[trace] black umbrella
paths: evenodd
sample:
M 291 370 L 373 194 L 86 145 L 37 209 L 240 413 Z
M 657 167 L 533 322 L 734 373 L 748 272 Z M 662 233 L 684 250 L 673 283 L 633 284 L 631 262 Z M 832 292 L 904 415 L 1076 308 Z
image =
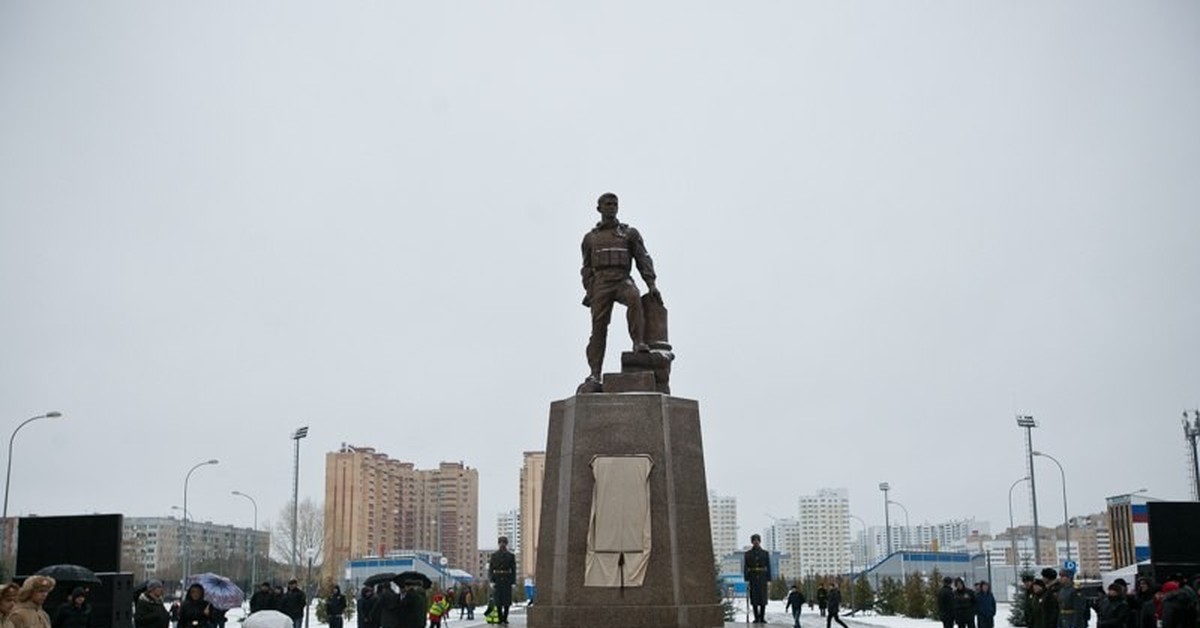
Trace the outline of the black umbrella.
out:
M 59 564 L 45 567 L 37 571 L 35 575 L 49 576 L 59 582 L 84 583 L 98 585 L 102 584 L 101 580 L 91 570 L 81 566 L 70 564 Z
M 403 586 L 405 584 L 409 582 L 419 582 L 424 589 L 428 589 L 432 587 L 432 582 L 430 578 L 424 574 L 416 571 L 406 571 L 394 576 L 393 581 Z
M 391 581 L 397 575 L 392 572 L 383 572 L 372 575 L 363 582 L 363 586 L 371 587 L 375 587 L 376 585 Z

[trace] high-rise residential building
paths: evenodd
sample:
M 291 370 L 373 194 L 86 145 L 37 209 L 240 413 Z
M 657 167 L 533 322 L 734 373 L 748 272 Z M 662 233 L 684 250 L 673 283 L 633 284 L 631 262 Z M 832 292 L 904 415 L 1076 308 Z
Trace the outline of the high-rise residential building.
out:
M 1100 578 L 1100 573 L 1112 570 L 1111 547 L 1109 541 L 1108 524 L 1106 512 L 1070 518 L 1070 531 L 1072 558 L 1078 563 L 1078 576 L 1086 578 Z M 1061 525 L 1054 530 L 1059 540 L 1065 539 L 1065 528 Z M 1060 560 L 1065 559 L 1065 555 L 1059 556 Z
M 843 488 L 822 488 L 812 495 L 799 496 L 799 517 L 801 541 L 799 551 L 799 567 L 805 574 L 830 575 L 847 573 L 850 567 L 849 526 L 849 506 L 848 491 Z
M 192 572 L 215 571 L 240 580 L 250 580 L 253 565 L 252 556 L 257 556 L 257 567 L 267 569 L 270 550 L 270 532 L 208 522 L 188 521 L 187 534 L 191 541 L 190 553 Z M 183 520 L 175 517 L 123 517 L 122 569 L 133 573 L 136 580 L 156 579 L 175 581 L 182 577 L 183 548 L 181 543 L 184 533 Z
M 371 556 L 384 556 L 391 552 L 421 550 L 435 552 L 448 558 L 448 567 L 468 569 L 475 563 L 478 546 L 478 472 L 460 462 L 442 462 L 437 469 L 416 469 L 414 463 L 395 460 L 370 448 L 343 444 L 339 451 L 327 453 L 326 462 L 324 576 L 337 579 L 347 560 Z
M 979 542 L 990 535 L 990 523 L 970 518 L 936 523 L 925 523 L 909 526 L 894 524 L 890 526 L 891 546 L 893 552 L 905 550 L 916 551 L 979 551 Z M 885 558 L 888 546 L 886 526 L 870 526 L 855 538 L 854 558 L 856 564 L 872 564 Z
M 1112 569 L 1119 569 L 1150 558 L 1149 519 L 1147 501 L 1154 501 L 1143 494 L 1134 494 L 1113 495 L 1106 499 L 1107 506 L 1106 513 L 1111 553 Z
M 799 520 L 792 518 L 774 519 L 773 524 L 764 531 L 762 544 L 765 549 L 780 554 L 779 563 L 779 573 L 773 575 L 790 580 L 799 579 L 806 575 L 799 559 L 801 555 L 802 543 L 802 532 Z
M 712 543 L 715 561 L 719 561 L 726 555 L 739 549 L 737 514 L 737 501 L 735 496 L 720 496 L 714 491 L 709 491 L 708 496 Z
M 505 512 L 498 513 L 496 525 L 496 535 L 497 539 L 502 536 L 510 540 L 508 550 L 520 557 L 522 546 L 520 536 L 521 522 L 522 518 L 520 510 L 513 509 Z
M 520 526 L 518 535 L 521 551 L 517 552 L 522 578 L 535 578 L 543 486 L 546 457 L 544 451 L 525 451 L 523 457 L 523 463 L 520 474 L 519 498 Z

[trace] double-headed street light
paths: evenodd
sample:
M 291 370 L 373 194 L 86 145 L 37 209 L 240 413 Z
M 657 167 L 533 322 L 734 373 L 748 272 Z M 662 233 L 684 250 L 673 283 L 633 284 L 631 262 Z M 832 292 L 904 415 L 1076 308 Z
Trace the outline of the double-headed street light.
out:
M 7 540 L 9 531 L 7 514 L 13 455 L 13 446 L 16 435 L 24 426 L 34 421 L 47 418 L 58 418 L 62 416 L 61 412 L 51 411 L 27 419 L 18 425 L 13 431 L 10 437 L 9 445 L 3 504 L 3 531 L 0 537 L 0 561 L 4 561 L 7 556 Z
M 200 467 L 219 464 L 217 459 L 210 459 L 210 460 L 196 464 L 189 470 L 185 477 L 183 496 L 183 507 L 184 561 L 181 588 L 186 588 L 188 579 L 190 575 L 190 558 L 191 542 L 189 530 L 189 515 L 187 507 L 188 497 L 188 488 L 191 474 Z
M 256 560 L 257 556 L 256 538 L 257 532 L 257 504 L 253 497 L 239 491 L 235 490 L 230 492 L 232 495 L 244 497 L 250 501 L 253 507 L 253 528 L 250 536 L 251 542 L 252 569 L 251 582 L 251 589 L 257 586 Z
M 1070 530 L 1070 521 L 1068 512 L 1067 492 L 1065 478 L 1065 472 L 1061 464 L 1058 460 L 1048 454 L 1038 451 L 1033 451 L 1032 455 L 1046 458 L 1051 460 L 1059 468 L 1062 479 L 1063 508 L 1064 512 L 1064 522 L 1066 545 L 1066 551 L 1067 561 L 1071 561 Z

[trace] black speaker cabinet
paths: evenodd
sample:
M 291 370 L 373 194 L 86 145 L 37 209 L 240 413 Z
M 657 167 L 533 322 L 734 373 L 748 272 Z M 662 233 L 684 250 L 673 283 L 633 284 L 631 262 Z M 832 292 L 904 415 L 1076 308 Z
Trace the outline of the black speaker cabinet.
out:
M 107 515 L 94 515 L 39 517 L 21 517 L 17 529 L 16 575 L 21 576 L 32 575 L 45 566 L 59 564 L 73 564 L 83 566 L 97 573 L 115 573 L 120 572 L 123 518 L 120 514 Z

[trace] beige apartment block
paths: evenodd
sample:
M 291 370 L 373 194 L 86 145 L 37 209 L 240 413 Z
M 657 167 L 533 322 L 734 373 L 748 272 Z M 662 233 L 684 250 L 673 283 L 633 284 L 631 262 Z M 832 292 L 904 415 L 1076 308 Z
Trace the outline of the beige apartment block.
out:
M 543 489 L 543 480 L 546 456 L 544 451 L 526 451 L 520 474 L 520 522 L 519 559 L 522 578 L 534 578 L 536 562 Z
M 460 462 L 442 462 L 437 469 L 418 470 L 413 463 L 396 460 L 371 448 L 343 444 L 339 451 L 327 453 L 325 503 L 325 577 L 340 579 L 346 561 L 371 556 L 382 556 L 402 550 L 423 550 L 440 553 L 448 559 L 448 566 L 470 571 L 476 560 L 478 548 L 478 472 Z

